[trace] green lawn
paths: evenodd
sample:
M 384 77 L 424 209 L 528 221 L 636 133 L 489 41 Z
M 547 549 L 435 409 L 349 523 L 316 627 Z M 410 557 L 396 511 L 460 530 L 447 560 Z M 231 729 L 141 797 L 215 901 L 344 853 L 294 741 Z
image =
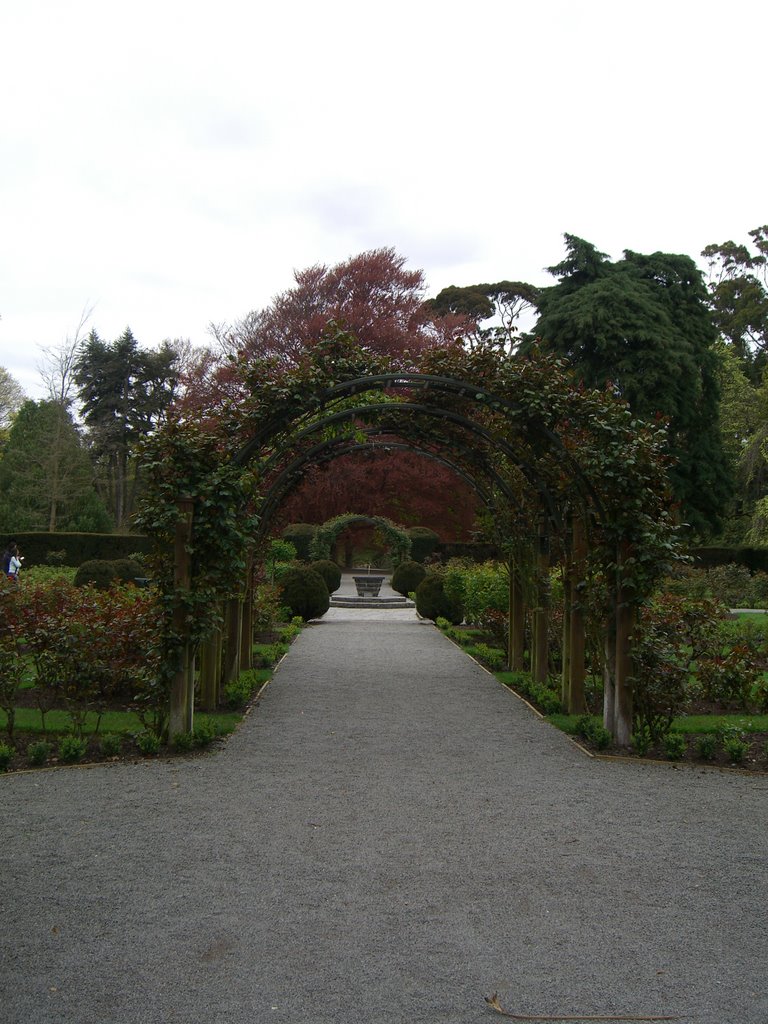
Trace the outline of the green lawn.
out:
M 135 713 L 126 711 L 110 711 L 103 714 L 99 723 L 96 713 L 88 712 L 84 732 L 90 734 L 96 732 L 97 726 L 100 734 L 135 734 L 143 731 L 143 726 Z M 15 729 L 22 732 L 42 732 L 41 714 L 38 709 L 20 708 L 16 710 Z M 231 733 L 243 717 L 237 711 L 205 713 L 205 717 L 214 721 L 218 733 L 223 734 Z M 46 730 L 50 733 L 67 733 L 72 731 L 72 723 L 68 714 L 61 710 L 51 710 L 46 716 Z M 7 715 L 0 710 L 0 730 L 4 730 L 7 722 Z
M 768 715 L 740 713 L 742 714 L 701 715 L 681 716 L 673 720 L 672 731 L 689 735 L 716 734 L 719 730 L 732 728 L 745 733 L 756 732 L 768 732 Z M 546 717 L 553 725 L 570 735 L 576 735 L 579 716 L 560 714 L 552 714 Z M 596 723 L 602 723 L 602 716 L 592 716 Z
M 681 716 L 673 720 L 672 730 L 688 734 L 696 734 L 715 733 L 724 728 L 734 728 L 744 732 L 768 732 L 768 715 L 740 713 L 741 714 L 699 715 Z

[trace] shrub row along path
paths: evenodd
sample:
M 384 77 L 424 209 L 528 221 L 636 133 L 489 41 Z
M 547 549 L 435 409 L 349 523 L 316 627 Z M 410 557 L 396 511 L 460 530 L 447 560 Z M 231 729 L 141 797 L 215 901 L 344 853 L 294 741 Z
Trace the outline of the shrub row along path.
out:
M 483 998 L 497 992 L 504 1008 L 518 1014 L 674 1015 L 686 1023 L 765 1024 L 768 779 L 702 769 L 591 760 L 413 612 L 337 611 L 303 631 L 255 708 L 224 748 L 202 757 L 20 774 L 0 778 L 2 927 L 0 931 L 0 1019 L 6 1024 L 263 1024 L 381 1024 L 501 1021 Z

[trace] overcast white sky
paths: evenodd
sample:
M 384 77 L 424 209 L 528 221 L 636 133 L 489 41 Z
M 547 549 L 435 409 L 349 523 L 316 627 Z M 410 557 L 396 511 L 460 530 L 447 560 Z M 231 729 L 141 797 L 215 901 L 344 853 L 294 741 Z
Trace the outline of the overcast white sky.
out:
M 94 306 L 90 324 L 111 341 L 129 325 L 144 347 L 177 336 L 205 344 L 209 321 L 228 321 L 267 304 L 273 294 L 291 285 L 293 268 L 335 262 L 367 249 L 390 245 L 427 274 L 430 295 L 447 285 L 510 278 L 546 283 L 544 268 L 563 258 L 562 232 L 583 236 L 617 259 L 624 249 L 698 254 L 710 242 L 747 239 L 747 230 L 767 222 L 764 52 L 768 21 L 766 0 L 644 0 L 528 0 L 440 0 L 235 2 L 71 0 L 0 0 L 0 360 L 34 397 L 40 397 L 40 346 L 57 346 L 74 332 L 83 308 Z

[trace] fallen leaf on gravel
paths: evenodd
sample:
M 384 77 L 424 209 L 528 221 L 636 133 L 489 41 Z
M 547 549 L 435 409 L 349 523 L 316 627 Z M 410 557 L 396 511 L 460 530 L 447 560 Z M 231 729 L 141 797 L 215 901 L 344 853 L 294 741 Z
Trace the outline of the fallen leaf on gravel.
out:
M 544 1015 L 514 1014 L 504 1009 L 499 1000 L 498 993 L 494 993 L 492 997 L 485 997 L 485 1001 L 489 1007 L 501 1015 L 509 1019 L 521 1021 L 602 1021 L 606 1022 L 625 1021 L 645 1022 L 676 1021 L 682 1019 L 676 1016 L 658 1016 L 636 1015 L 625 1016 L 617 1015 L 588 1015 L 584 1014 L 568 1015 Z

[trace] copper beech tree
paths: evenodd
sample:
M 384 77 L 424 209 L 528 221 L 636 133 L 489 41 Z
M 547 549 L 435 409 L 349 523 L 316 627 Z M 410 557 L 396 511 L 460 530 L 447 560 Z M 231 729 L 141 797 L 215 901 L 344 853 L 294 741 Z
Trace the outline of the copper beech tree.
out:
M 185 395 L 180 408 L 195 415 L 217 415 L 229 403 L 243 398 L 237 365 L 265 359 L 274 370 L 294 367 L 320 342 L 330 322 L 341 323 L 365 350 L 387 356 L 401 356 L 407 351 L 415 354 L 428 348 L 456 343 L 475 327 L 470 316 L 450 310 L 438 310 L 425 301 L 426 285 L 423 270 L 406 268 L 406 259 L 390 247 L 365 251 L 333 266 L 318 264 L 294 273 L 294 285 L 275 296 L 269 305 L 231 324 L 212 327 L 220 352 L 201 354 L 197 365 L 185 376 Z M 431 526 L 448 539 L 468 539 L 477 506 L 470 489 L 448 469 L 403 452 L 392 451 L 387 459 L 350 454 L 340 464 L 308 471 L 300 488 L 291 495 L 282 520 L 322 522 L 349 509 L 385 515 L 410 524 Z M 436 494 L 451 493 L 450 503 L 435 498 Z
M 436 343 L 444 344 L 463 335 L 474 324 L 465 314 L 435 309 L 425 301 L 426 283 L 422 269 L 406 269 L 406 259 L 389 246 L 361 253 L 333 266 L 318 264 L 294 273 L 295 285 L 277 295 L 266 308 L 251 313 L 232 325 L 216 327 L 215 333 L 224 348 L 245 358 L 273 358 L 285 365 L 294 364 L 304 351 L 316 344 L 330 321 L 342 323 L 355 336 L 362 347 L 382 354 L 397 355 L 407 350 L 414 352 Z
M 477 499 L 468 486 L 447 468 L 410 452 L 378 450 L 367 454 L 347 455 L 329 464 L 309 468 L 301 483 L 288 497 L 281 511 L 281 522 L 305 522 L 322 523 L 351 509 L 361 513 L 385 516 L 405 525 L 425 526 L 435 530 L 443 540 L 460 540 L 470 537 L 478 508 Z

